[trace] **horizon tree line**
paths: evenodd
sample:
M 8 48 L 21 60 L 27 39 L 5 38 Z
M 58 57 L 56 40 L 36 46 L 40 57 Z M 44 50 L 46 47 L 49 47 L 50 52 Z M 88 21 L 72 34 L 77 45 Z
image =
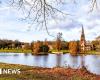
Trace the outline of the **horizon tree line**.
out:
M 68 50 L 73 54 L 77 53 L 78 52 L 79 52 L 80 47 L 79 49 L 80 44 L 79 46 L 79 41 L 63 41 L 62 39 L 62 35 L 57 35 L 57 38 L 53 41 L 47 41 L 47 39 L 44 41 L 38 41 L 36 42 L 34 41 L 30 43 L 21 42 L 17 40 L 13 41 L 14 40 L 0 39 L 0 49 L 23 49 L 27 50 L 28 49 L 32 50 L 32 52 L 38 53 L 38 51 L 41 52 L 41 51 L 48 52 L 48 51 L 53 49 L 54 50 L 60 51 L 63 50 Z M 90 43 L 94 46 L 93 47 L 92 50 L 96 51 L 100 51 L 100 40 L 95 40 Z M 21 46 L 24 45 L 24 48 Z M 50 47 L 51 45 L 52 49 Z

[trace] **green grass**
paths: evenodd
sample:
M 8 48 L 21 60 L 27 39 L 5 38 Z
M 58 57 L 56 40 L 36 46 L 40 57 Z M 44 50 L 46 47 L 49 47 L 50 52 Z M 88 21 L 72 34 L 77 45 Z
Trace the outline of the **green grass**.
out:
M 10 53 L 31 53 L 33 51 L 29 50 L 17 49 L 0 49 L 0 53 L 1 52 L 7 53 L 5 52 Z
M 61 52 L 65 53 L 69 53 L 69 50 L 61 50 Z
M 99 52 L 92 50 L 90 51 L 85 52 L 87 53 L 83 53 L 86 55 L 100 55 L 100 52 Z M 66 53 L 70 53 L 69 50 L 62 50 L 58 51 L 54 49 L 49 51 L 54 54 L 57 54 L 52 52 L 54 52 L 62 52 L 66 54 Z M 77 55 L 81 55 L 83 54 L 79 54 Z
M 58 51 L 54 49 L 49 51 L 51 51 L 51 53 L 56 52 L 58 52 L 69 53 L 69 50 L 62 50 Z
M 9 49 L 5 48 L 7 49 L 0 49 L 0 52 L 9 53 L 32 53 L 32 51 L 30 50 L 25 50 L 24 48 L 24 50 L 20 48 L 21 49 Z M 91 50 L 93 51 L 88 51 L 84 54 L 87 55 L 100 55 L 100 52 L 95 51 Z M 66 54 L 67 53 L 69 53 L 69 50 L 60 50 L 59 52 L 62 52 Z M 58 52 L 57 50 L 53 49 L 54 50 L 50 50 L 49 52 L 54 54 L 56 54 L 52 52 Z
M 98 55 L 100 55 L 100 52 L 96 52 L 98 51 L 90 50 L 92 51 L 87 51 L 86 54 Z

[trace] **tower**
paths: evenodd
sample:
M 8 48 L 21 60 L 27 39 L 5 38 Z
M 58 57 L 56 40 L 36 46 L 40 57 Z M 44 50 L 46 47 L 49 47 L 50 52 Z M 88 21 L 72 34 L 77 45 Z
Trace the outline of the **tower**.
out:
M 84 29 L 82 25 L 82 31 L 80 41 L 80 52 L 83 52 L 81 53 L 85 52 L 85 48 L 86 44 L 85 38 Z

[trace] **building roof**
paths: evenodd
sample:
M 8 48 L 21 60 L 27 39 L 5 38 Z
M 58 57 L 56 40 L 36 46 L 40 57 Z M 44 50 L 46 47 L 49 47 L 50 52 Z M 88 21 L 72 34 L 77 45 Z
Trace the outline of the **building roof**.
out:
M 99 36 L 95 38 L 97 39 L 95 40 L 100 40 L 100 36 Z

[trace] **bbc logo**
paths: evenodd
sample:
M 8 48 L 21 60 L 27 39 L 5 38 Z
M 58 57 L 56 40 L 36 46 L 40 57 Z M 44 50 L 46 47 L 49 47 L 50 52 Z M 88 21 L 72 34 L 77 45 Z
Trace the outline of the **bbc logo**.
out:
M 20 74 L 21 73 L 20 69 L 4 69 L 0 68 L 0 74 Z

